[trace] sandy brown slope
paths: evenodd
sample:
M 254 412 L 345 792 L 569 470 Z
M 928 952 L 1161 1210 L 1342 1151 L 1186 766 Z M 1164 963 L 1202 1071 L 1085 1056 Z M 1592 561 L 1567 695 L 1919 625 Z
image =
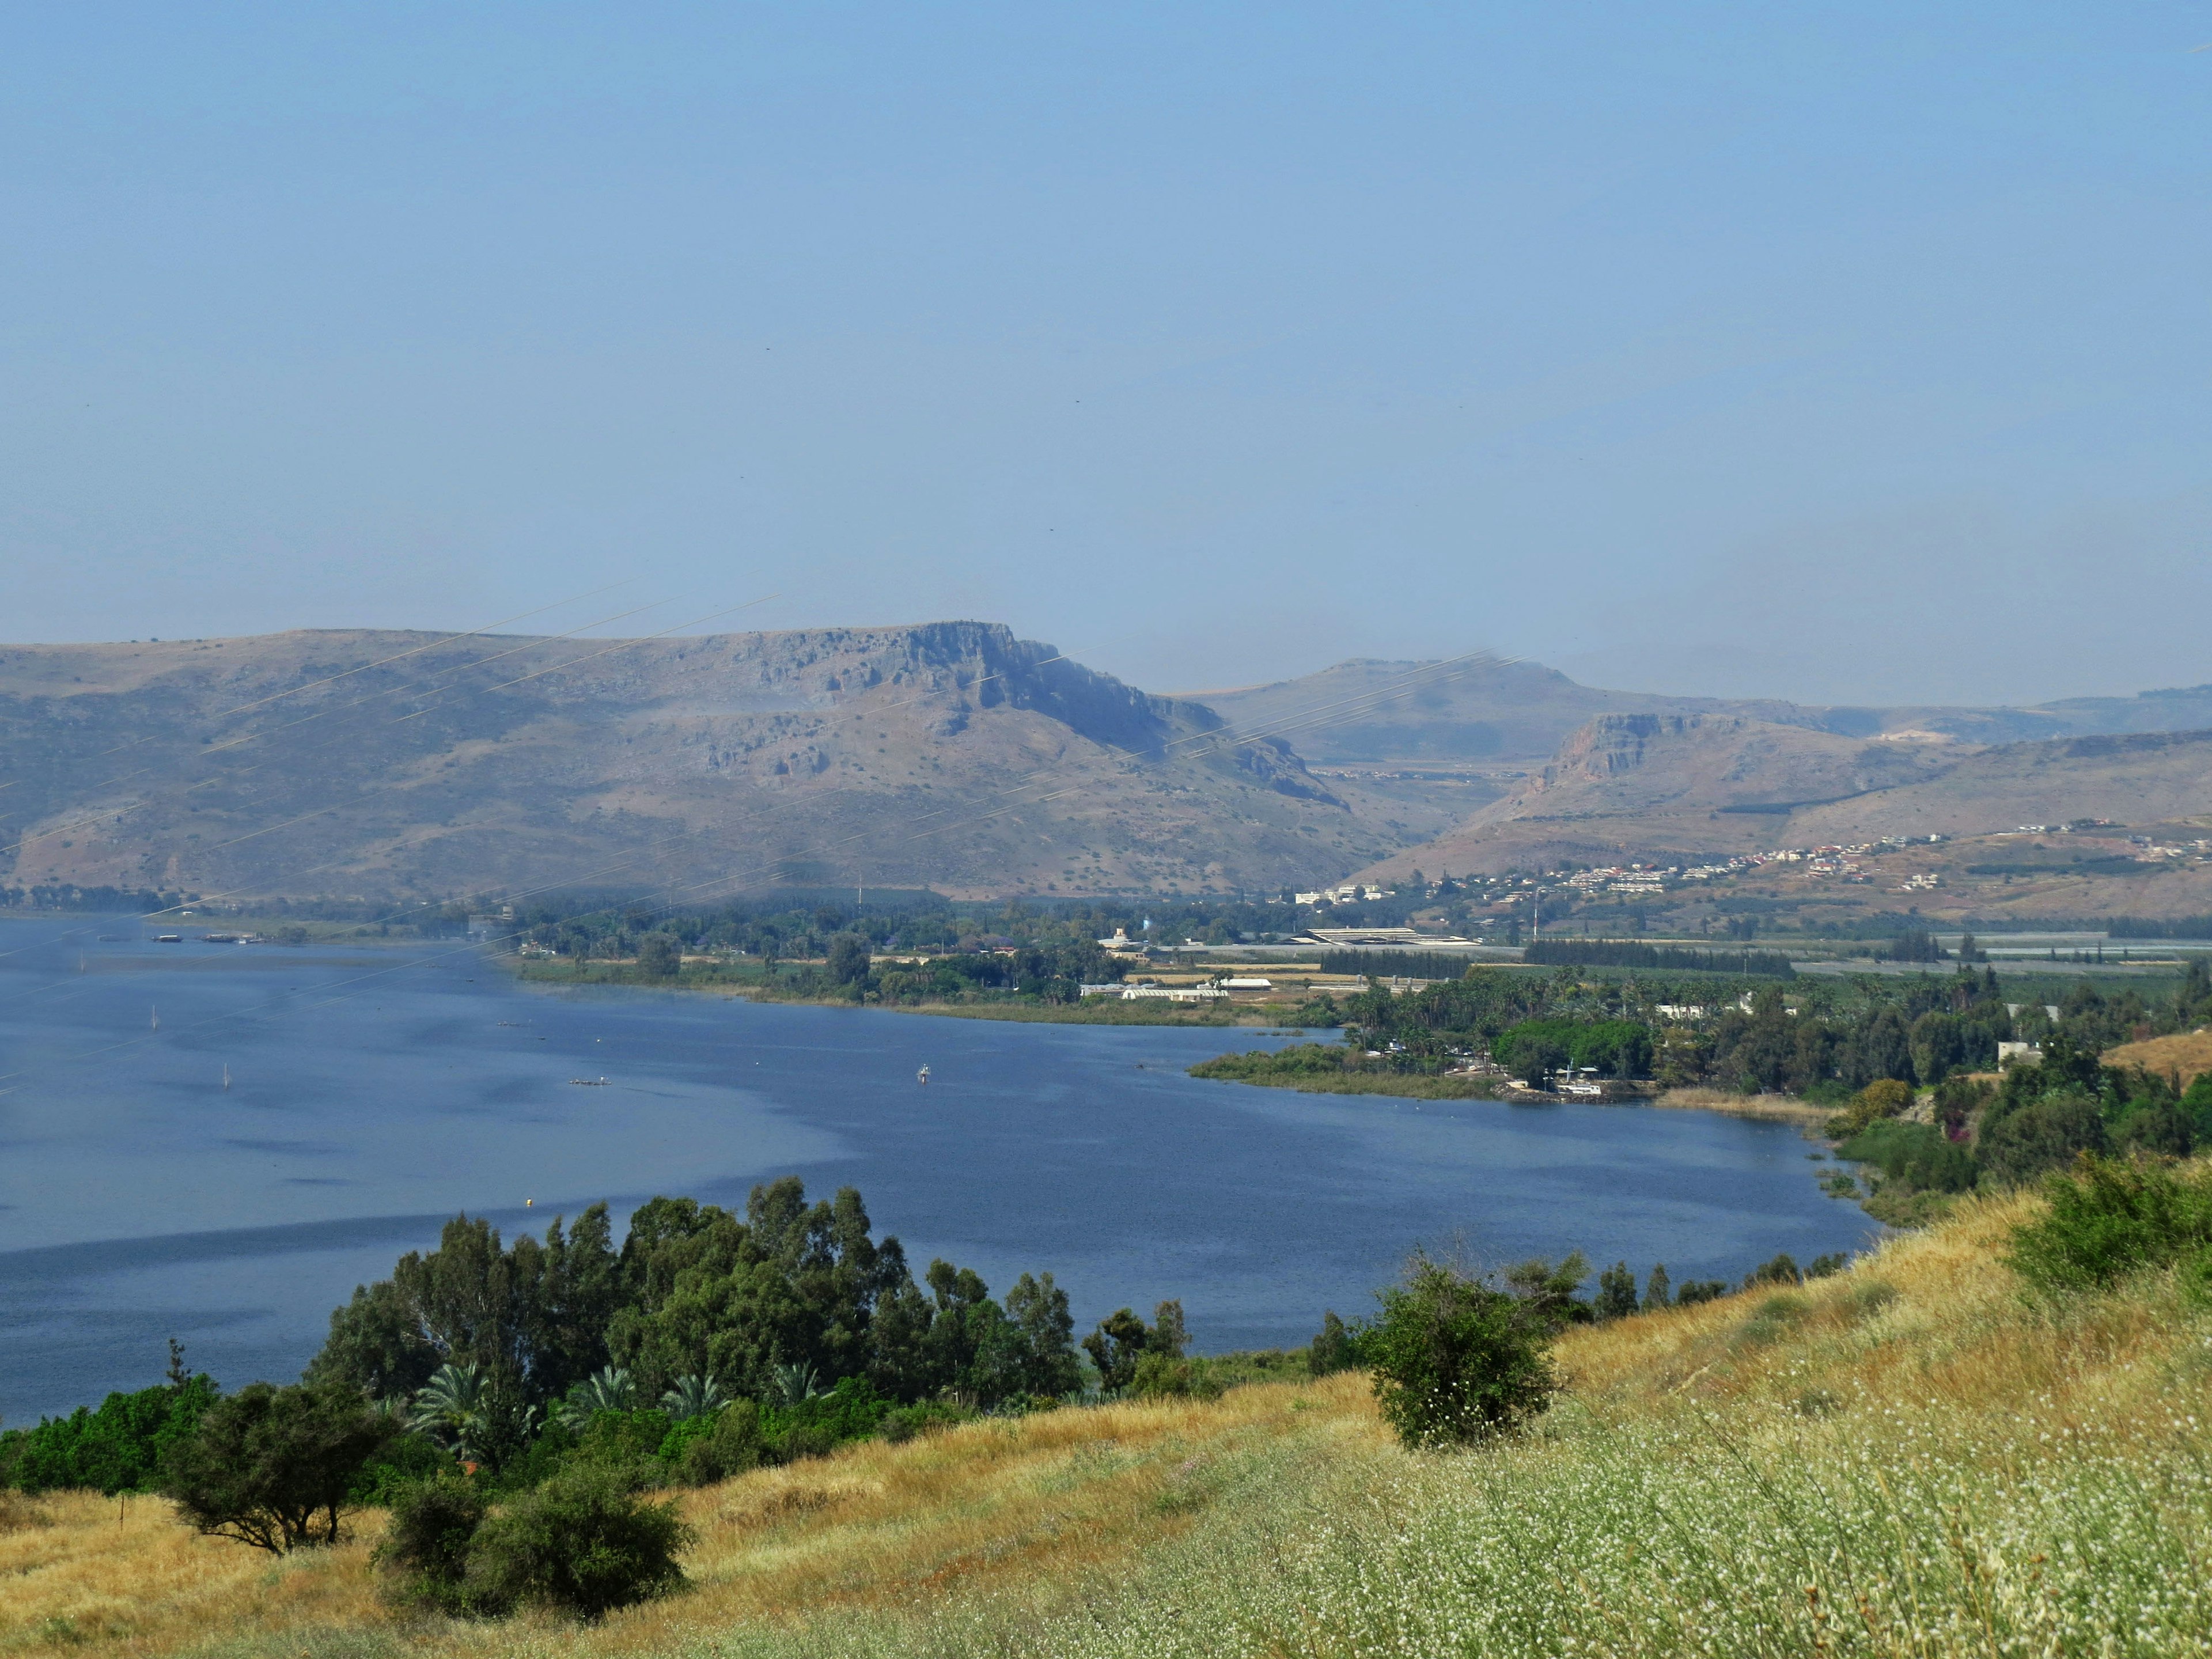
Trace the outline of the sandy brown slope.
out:
M 0 878 L 276 893 L 454 896 L 562 881 L 723 888 L 783 883 L 933 884 L 960 892 L 1093 890 L 1127 886 L 1261 887 L 1343 872 L 1408 838 L 1354 811 L 1280 743 L 1231 741 L 1204 706 L 1149 696 L 989 623 L 942 623 L 606 643 L 329 630 L 210 641 L 0 649 Z
M 2142 734 L 1998 745 L 1983 750 L 1939 742 L 1869 740 L 1731 717 L 1605 716 L 1577 731 L 1539 776 L 1426 846 L 1404 851 L 1375 866 L 1381 875 L 1411 868 L 1478 872 L 1632 858 L 1675 860 L 1783 847 L 1853 843 L 1894 835 L 1971 836 L 2033 823 L 2090 817 L 2149 823 L 2212 811 L 2212 732 Z

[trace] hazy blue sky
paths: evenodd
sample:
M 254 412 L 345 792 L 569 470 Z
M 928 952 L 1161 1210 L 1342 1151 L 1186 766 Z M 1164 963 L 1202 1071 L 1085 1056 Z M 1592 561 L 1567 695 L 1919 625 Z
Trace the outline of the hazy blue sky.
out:
M 1856 700 L 2027 698 L 2212 679 L 2212 59 L 2211 5 L 114 5 L 76 0 L 0 13 L 0 635 L 19 640 L 232 634 L 300 625 L 465 626 L 625 575 L 668 623 L 780 587 L 760 625 L 991 617 L 1158 690 L 1274 678 L 1339 659 L 1508 648 L 1611 685 Z

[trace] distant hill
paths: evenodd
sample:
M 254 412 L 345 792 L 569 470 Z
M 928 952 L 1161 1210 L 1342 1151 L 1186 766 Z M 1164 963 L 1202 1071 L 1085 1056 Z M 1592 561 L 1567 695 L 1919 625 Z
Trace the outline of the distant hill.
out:
M 1294 723 L 1299 710 L 1333 705 L 1353 717 L 1323 728 L 1293 732 L 1292 740 L 1312 764 L 1338 766 L 1386 763 L 1524 763 L 1548 759 L 1574 729 L 1604 714 L 1724 714 L 1854 738 L 1911 732 L 1983 745 L 2074 736 L 2212 729 L 2212 685 L 2147 692 L 2134 697 L 2074 698 L 2030 708 L 1819 706 L 1771 700 L 1686 697 L 1590 688 L 1538 664 L 1480 656 L 1465 661 L 1351 659 L 1302 678 L 1258 686 L 1189 693 L 1242 728 Z
M 1235 739 L 1205 705 L 1146 695 L 993 624 L 951 623 L 610 642 L 343 630 L 174 643 L 0 647 L 0 883 L 61 881 L 272 895 L 453 896 L 556 883 L 720 887 L 862 881 L 973 893 L 1277 886 L 1354 869 L 1443 824 L 1315 780 L 1287 742 Z
M 1974 836 L 2027 823 L 2094 817 L 2142 824 L 2212 814 L 2212 731 L 2082 737 L 1976 748 L 1938 740 L 1852 738 L 1729 715 L 1606 715 L 1577 730 L 1540 773 L 1427 845 L 1392 856 L 1370 873 L 1390 875 L 1409 869 L 1480 872 L 1633 858 L 1662 860 L 1875 840 L 1887 836 Z

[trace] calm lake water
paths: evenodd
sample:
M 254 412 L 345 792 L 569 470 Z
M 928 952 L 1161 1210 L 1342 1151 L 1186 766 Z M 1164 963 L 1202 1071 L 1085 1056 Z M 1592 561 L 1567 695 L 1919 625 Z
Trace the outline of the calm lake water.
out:
M 941 1254 L 1002 1286 L 1023 1269 L 1054 1270 L 1084 1327 L 1118 1306 L 1182 1297 L 1197 1345 L 1206 1350 L 1304 1342 L 1328 1308 L 1359 1315 L 1415 1242 L 1456 1245 L 1488 1263 L 1581 1247 L 1595 1263 L 1665 1261 L 1674 1278 L 1736 1276 L 1783 1249 L 1799 1257 L 1864 1246 L 1876 1231 L 1860 1210 L 1820 1194 L 1806 1141 L 1788 1127 L 1632 1107 L 1528 1107 L 1315 1096 L 1188 1079 L 1182 1067 L 1225 1048 L 1274 1042 L 1249 1032 L 1025 1024 L 737 1002 L 663 992 L 526 988 L 473 954 L 217 945 L 152 944 L 137 922 L 71 916 L 0 922 L 0 1418 L 14 1425 L 160 1379 L 168 1335 L 227 1385 L 293 1377 L 320 1342 L 331 1308 L 464 1209 L 513 1233 L 605 1198 L 622 1214 L 655 1193 L 741 1206 L 753 1182 L 795 1171 L 814 1194 L 857 1185 L 879 1231 L 899 1235 L 917 1269 Z

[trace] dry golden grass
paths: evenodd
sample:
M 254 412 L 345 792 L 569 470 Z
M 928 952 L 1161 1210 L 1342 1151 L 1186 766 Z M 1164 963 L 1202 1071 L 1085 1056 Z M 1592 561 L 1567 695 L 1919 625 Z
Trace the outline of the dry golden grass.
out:
M 46 1521 L 0 1532 L 0 1653 L 120 1643 L 138 1652 L 169 1652 L 196 1644 L 215 1632 L 270 1632 L 362 1624 L 379 1617 L 368 1577 L 366 1542 L 357 1539 L 330 1550 L 307 1553 L 283 1560 L 229 1541 L 199 1536 L 179 1523 L 167 1501 L 149 1498 L 110 1499 L 88 1492 L 46 1494 L 36 1501 Z M 372 1515 L 364 1530 L 374 1534 L 380 1520 Z
M 684 1593 L 583 1628 L 536 1616 L 476 1626 L 402 1616 L 377 1600 L 366 1539 L 278 1562 L 234 1544 L 193 1537 L 154 1500 L 116 1504 L 79 1493 L 45 1498 L 0 1539 L 0 1655 L 95 1644 L 149 1656 L 204 1650 L 258 1655 L 963 1652 L 977 1631 L 1009 1654 L 1050 1651 L 1059 1632 L 1143 1619 L 1155 1583 L 1182 1583 L 1170 1599 L 1202 1598 L 1235 1560 L 1271 1573 L 1316 1526 L 1395 1537 L 1399 1512 L 1477 1515 L 1477 1494 L 1500 1481 L 1516 1505 L 1559 1504 L 1621 1459 L 1683 1459 L 1697 1491 L 1711 1484 L 1703 1451 L 1723 1443 L 1766 1468 L 1857 1468 L 1850 1458 L 1898 1435 L 1947 1468 L 2012 1479 L 2086 1440 L 2153 1468 L 2196 1442 L 2212 1390 L 2212 1343 L 2167 1286 L 2093 1298 L 2057 1316 L 2027 1302 L 1999 1252 L 2037 1198 L 1968 1199 L 1942 1226 L 1892 1241 L 1833 1278 L 1568 1332 L 1555 1350 L 1569 1392 L 1538 1436 L 1480 1464 L 1408 1456 L 1378 1423 L 1363 1375 L 1237 1389 L 1216 1402 L 1132 1402 L 967 1425 L 904 1446 L 875 1443 L 680 1496 L 696 1533 Z M 1357 1653 L 1365 1647 L 1316 1643 L 1251 1651 Z M 1399 1588 L 1418 1608 L 1420 1572 Z M 1142 1633 L 1112 1651 L 1148 1651 Z
M 1668 1109 L 1701 1110 L 1753 1120 L 1784 1122 L 1814 1128 L 1824 1127 L 1833 1115 L 1833 1109 L 1820 1107 L 1788 1096 L 1746 1096 L 1730 1091 L 1701 1087 L 1685 1087 L 1665 1091 L 1650 1103 Z
M 0 1534 L 0 1653 L 59 1650 L 95 1641 L 150 1656 L 191 1650 L 212 1637 L 264 1638 L 282 1651 L 291 1639 L 343 1628 L 413 1653 L 477 1652 L 513 1644 L 596 1654 L 664 1647 L 735 1624 L 781 1623 L 837 1607 L 888 1608 L 948 1592 L 995 1594 L 1007 1587 L 1048 1614 L 1061 1598 L 1188 1528 L 1208 1513 L 1224 1470 L 1247 1452 L 1303 1440 L 1324 1461 L 1393 1453 L 1359 1376 L 1345 1375 L 1310 1387 L 1279 1383 L 1237 1389 L 1218 1401 L 1140 1401 L 969 1425 L 904 1446 L 868 1442 L 832 1457 L 756 1473 L 678 1498 L 699 1536 L 684 1559 L 690 1590 L 582 1631 L 538 1619 L 477 1626 L 405 1618 L 379 1601 L 368 1553 L 381 1520 L 370 1514 L 346 1544 L 283 1559 L 185 1530 L 162 1500 L 132 1498 L 119 1526 L 118 1502 L 76 1492 L 39 1499 L 53 1522 Z
M 2123 1045 L 2105 1054 L 2103 1060 L 2106 1065 L 2124 1067 L 2139 1066 L 2157 1076 L 2178 1075 L 2180 1086 L 2185 1089 L 2197 1076 L 2212 1068 L 2212 1027 L 2194 1031 L 2151 1038 Z

